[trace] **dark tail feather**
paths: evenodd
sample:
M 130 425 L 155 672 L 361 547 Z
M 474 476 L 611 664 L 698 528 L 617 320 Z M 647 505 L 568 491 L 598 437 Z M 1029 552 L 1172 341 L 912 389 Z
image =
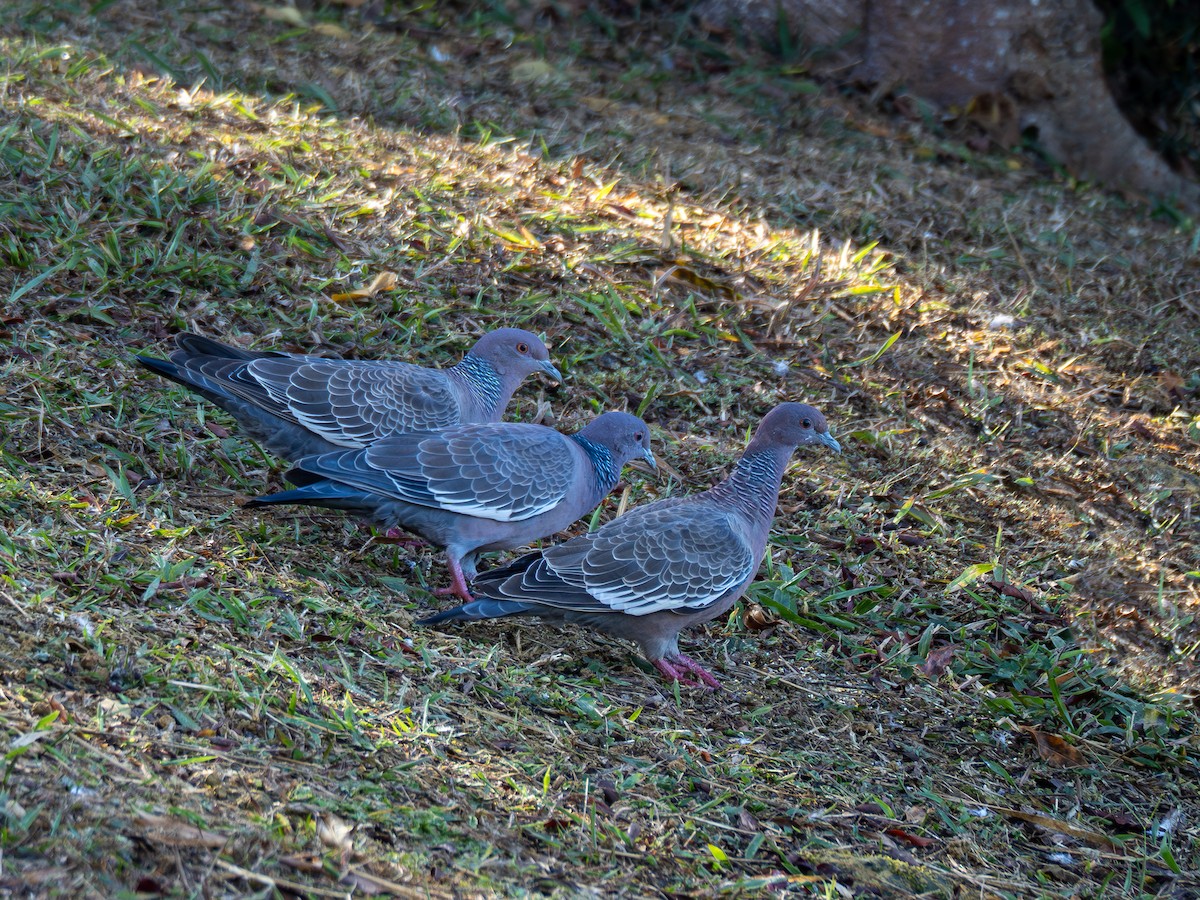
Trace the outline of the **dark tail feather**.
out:
M 231 405 L 241 405 L 242 401 L 225 390 L 217 383 L 199 374 L 182 367 L 171 361 L 139 355 L 135 357 L 139 364 L 161 376 L 180 384 L 199 394 L 206 399 L 226 409 L 230 409 Z
M 250 508 L 284 504 L 294 504 L 314 506 L 326 508 L 367 512 L 373 509 L 379 498 L 355 489 L 326 480 L 313 482 L 294 489 L 270 494 L 247 501 L 244 506 Z
M 489 584 L 498 584 L 506 580 L 510 577 L 522 573 L 542 557 L 541 551 L 532 551 L 500 567 L 490 569 L 478 575 L 472 583 L 482 585 Z
M 531 613 L 535 609 L 527 604 L 515 601 L 506 601 L 483 598 L 417 621 L 418 625 L 427 626 L 453 621 L 472 621 Z
M 187 357 L 211 357 L 230 360 L 252 360 L 261 358 L 288 355 L 273 351 L 259 352 L 246 350 L 233 346 L 196 334 L 181 332 L 174 337 L 179 352 L 182 351 Z

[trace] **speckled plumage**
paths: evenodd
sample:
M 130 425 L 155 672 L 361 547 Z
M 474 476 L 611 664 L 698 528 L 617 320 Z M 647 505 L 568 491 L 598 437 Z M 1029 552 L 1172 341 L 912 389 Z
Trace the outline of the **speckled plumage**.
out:
M 499 421 L 514 391 L 527 376 L 539 371 L 561 380 L 541 339 L 521 329 L 500 329 L 484 335 L 457 365 L 441 371 L 399 361 L 339 360 L 295 354 L 247 351 L 193 334 L 176 335 L 177 348 L 167 360 L 138 356 L 140 364 L 193 390 L 229 412 L 256 441 L 285 459 L 366 446 L 390 434 L 431 431 L 466 423 Z
M 383 439 L 364 449 L 342 451 L 301 459 L 287 476 L 298 488 L 249 501 L 248 506 L 294 503 L 355 511 L 387 527 L 401 526 L 446 549 L 453 580 L 452 591 L 470 601 L 466 580 L 474 575 L 477 553 L 517 547 L 560 531 L 591 510 L 615 487 L 623 464 L 639 457 L 654 465 L 647 425 L 637 417 L 620 411 L 603 414 L 575 435 L 565 435 L 544 426 L 509 423 L 463 425 L 432 434 L 412 434 Z
M 506 567 L 484 573 L 473 584 L 478 600 L 425 620 L 421 624 L 521 615 L 582 624 L 638 643 L 645 656 L 669 679 L 716 688 L 719 684 L 710 673 L 678 650 L 678 633 L 685 627 L 721 616 L 739 599 L 755 576 L 763 556 L 784 470 L 794 450 L 800 446 L 823 446 L 841 452 L 819 411 L 803 404 L 785 402 L 765 416 L 736 467 L 727 479 L 700 495 L 657 501 L 634 509 L 593 532 L 521 558 Z

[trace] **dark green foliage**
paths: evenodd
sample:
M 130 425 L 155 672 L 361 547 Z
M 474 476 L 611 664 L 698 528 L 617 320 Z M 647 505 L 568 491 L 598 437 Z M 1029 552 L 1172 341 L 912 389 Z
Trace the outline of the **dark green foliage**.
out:
M 1200 16 L 1194 3 L 1178 0 L 1095 0 L 1106 21 L 1102 32 L 1104 69 L 1117 102 L 1130 122 L 1173 165 L 1193 175 L 1200 164 Z

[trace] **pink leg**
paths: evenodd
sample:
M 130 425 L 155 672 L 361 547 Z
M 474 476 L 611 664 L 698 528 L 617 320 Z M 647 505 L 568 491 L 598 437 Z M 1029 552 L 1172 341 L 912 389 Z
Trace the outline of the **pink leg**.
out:
M 654 660 L 652 664 L 661 672 L 667 681 L 676 681 L 687 686 L 698 687 L 708 691 L 719 689 L 720 685 L 713 676 L 693 661 L 682 655 L 670 662 L 665 659 Z M 696 674 L 702 681 L 696 681 L 689 673 Z
M 447 554 L 447 560 L 452 576 L 452 587 L 436 589 L 433 593 L 438 596 L 455 594 L 466 603 L 474 602 L 474 598 L 469 591 L 459 560 Z

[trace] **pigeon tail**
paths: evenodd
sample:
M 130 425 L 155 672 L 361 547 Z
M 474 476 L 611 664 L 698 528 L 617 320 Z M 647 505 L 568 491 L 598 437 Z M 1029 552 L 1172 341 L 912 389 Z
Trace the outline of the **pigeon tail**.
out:
M 352 510 L 369 510 L 377 500 L 376 496 L 327 480 L 320 480 L 292 489 L 273 493 L 246 501 L 244 508 L 256 508 L 270 505 L 291 504 L 301 504 L 333 509 Z
M 418 625 L 427 626 L 453 621 L 475 621 L 483 619 L 497 618 L 528 613 L 535 610 L 531 605 L 514 601 L 500 601 L 483 598 L 417 621 Z
M 237 398 L 212 381 L 187 370 L 168 360 L 140 355 L 135 357 L 139 364 L 159 375 L 191 389 L 206 399 L 223 408 L 240 403 Z

